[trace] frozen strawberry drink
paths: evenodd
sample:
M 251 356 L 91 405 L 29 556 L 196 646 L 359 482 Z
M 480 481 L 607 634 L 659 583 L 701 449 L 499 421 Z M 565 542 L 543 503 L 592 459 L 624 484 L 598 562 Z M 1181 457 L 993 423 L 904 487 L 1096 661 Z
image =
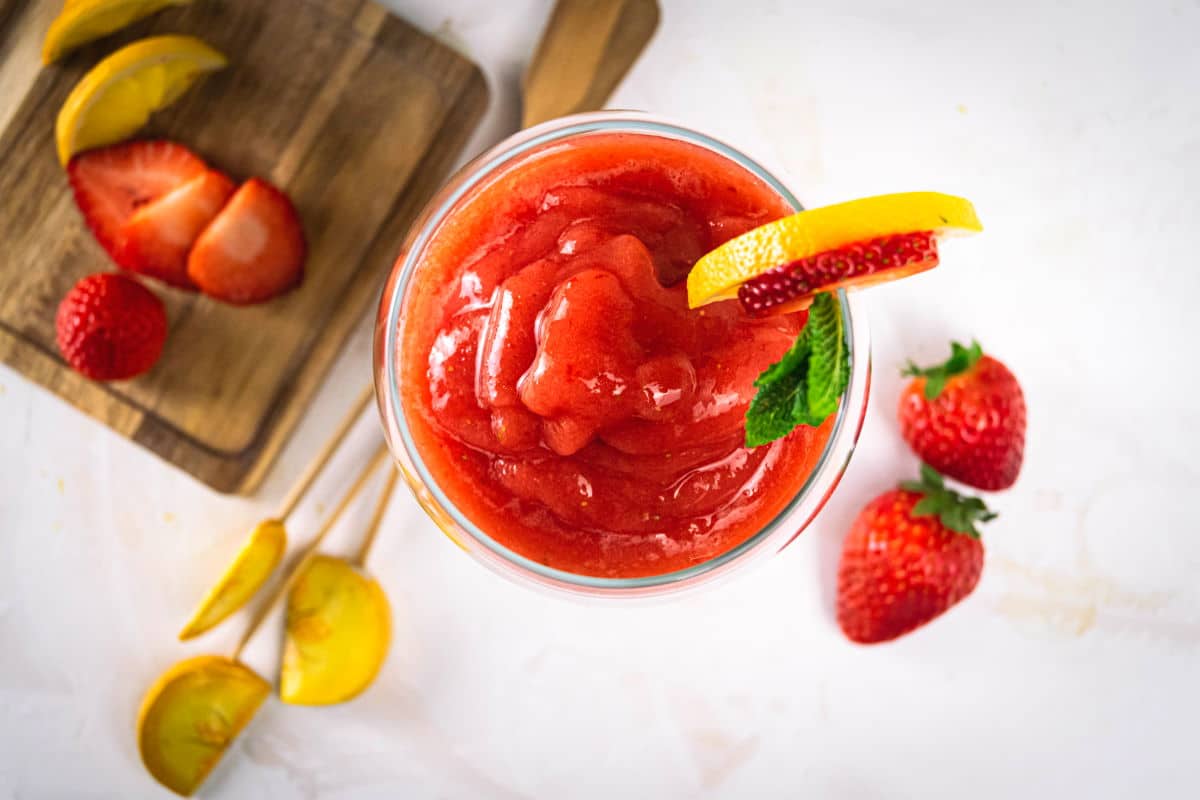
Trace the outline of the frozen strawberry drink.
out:
M 701 565 L 736 548 L 769 525 L 793 501 L 817 466 L 836 421 L 797 430 L 768 445 L 746 448 L 744 416 L 758 375 L 787 351 L 805 322 L 805 312 L 755 318 L 732 300 L 689 311 L 684 277 L 700 256 L 734 236 L 794 211 L 781 189 L 753 170 L 711 147 L 650 131 L 598 129 L 530 144 L 463 185 L 462 180 L 402 256 L 385 295 L 380 332 L 384 414 L 399 409 L 388 428 L 394 451 L 403 439 L 402 465 L 432 514 L 447 527 L 474 527 L 493 549 L 568 575 L 623 579 L 662 575 Z

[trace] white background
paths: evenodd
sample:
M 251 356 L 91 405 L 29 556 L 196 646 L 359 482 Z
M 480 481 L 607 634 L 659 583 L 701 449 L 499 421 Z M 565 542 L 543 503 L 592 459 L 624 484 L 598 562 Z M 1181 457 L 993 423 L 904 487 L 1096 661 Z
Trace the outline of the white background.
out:
M 876 369 L 869 419 L 843 487 L 816 524 L 781 557 L 708 592 L 653 606 L 578 605 L 497 579 L 445 541 L 406 494 L 395 499 L 372 563 L 397 617 L 394 647 L 380 680 L 356 702 L 323 711 L 268 704 L 201 793 L 210 798 L 817 798 L 1198 797 L 1196 720 L 1200 717 L 1200 529 L 1193 515 L 1200 441 L 1195 352 L 1200 276 L 1195 234 L 1200 216 L 1200 5 L 1179 2 L 682 2 L 666 2 L 660 32 L 611 105 L 651 110 L 723 136 L 783 171 L 808 206 L 888 191 L 935 188 L 973 198 L 988 231 L 945 248 L 942 269 L 868 293 Z M 369 374 L 365 324 L 261 492 L 252 500 L 220 497 L 0 366 L 0 797 L 81 799 L 167 797 L 140 768 L 132 726 L 141 692 L 161 670 L 184 655 L 228 648 L 243 618 L 185 648 L 173 636 L 256 519 L 268 513 Z M 1011 366 L 1025 387 L 1030 411 L 1027 462 L 1016 489 L 990 499 L 1002 516 L 986 530 L 987 564 L 978 591 L 941 621 L 892 645 L 864 649 L 845 642 L 832 619 L 832 585 L 840 540 L 858 507 L 916 468 L 893 423 L 902 359 L 940 360 L 950 337 L 974 337 Z M 471 55 L 488 73 L 494 101 L 474 149 L 516 128 L 516 79 L 549 7 L 546 1 L 390 0 L 406 17 Z M 292 530 L 300 542 L 372 435 L 370 421 Z M 270 675 L 276 630 L 257 638 L 249 659 Z

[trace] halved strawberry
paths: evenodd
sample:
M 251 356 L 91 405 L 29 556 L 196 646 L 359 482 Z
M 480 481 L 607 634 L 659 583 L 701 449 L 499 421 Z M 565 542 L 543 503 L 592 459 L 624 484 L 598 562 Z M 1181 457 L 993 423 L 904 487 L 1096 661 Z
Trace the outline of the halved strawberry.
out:
M 195 242 L 188 259 L 187 276 L 207 295 L 234 304 L 251 304 L 265 301 L 297 285 L 302 278 L 306 247 L 302 226 L 295 209 L 285 194 L 265 181 L 255 178 L 244 183 Z
M 195 290 L 195 286 L 187 275 L 187 260 L 190 249 L 203 230 L 213 220 L 235 190 L 234 181 L 218 171 L 209 170 L 179 187 L 137 209 L 120 229 L 115 256 L 118 263 L 128 270 L 156 278 L 176 287 Z
M 127 142 L 82 153 L 69 162 L 67 169 L 76 202 L 86 222 L 98 241 L 114 259 L 118 258 L 121 229 L 137 209 L 159 198 L 204 173 L 208 169 L 202 160 L 185 147 L 168 141 L 151 140 Z

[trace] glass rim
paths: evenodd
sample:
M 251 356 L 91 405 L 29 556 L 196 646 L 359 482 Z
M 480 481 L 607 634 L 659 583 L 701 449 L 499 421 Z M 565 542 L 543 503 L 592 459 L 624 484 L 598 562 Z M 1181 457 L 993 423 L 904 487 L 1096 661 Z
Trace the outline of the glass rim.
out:
M 817 461 L 804 483 L 767 524 L 730 550 L 687 568 L 650 576 L 617 578 L 582 575 L 539 563 L 499 543 L 463 514 L 443 491 L 426 466 L 411 434 L 399 390 L 399 332 L 405 296 L 422 254 L 444 221 L 467 194 L 510 162 L 546 144 L 584 134 L 612 132 L 658 135 L 699 145 L 735 162 L 764 182 L 796 210 L 804 210 L 800 202 L 772 172 L 731 145 L 687 127 L 642 112 L 602 111 L 561 117 L 514 134 L 462 166 L 430 200 L 414 222 L 381 296 L 374 346 L 377 401 L 385 424 L 385 438 L 398 459 L 392 430 L 399 434 L 406 459 L 422 485 L 418 487 L 408 469 L 400 470 L 424 509 L 456 544 L 487 565 L 511 578 L 535 576 L 541 584 L 575 593 L 610 596 L 642 596 L 710 581 L 758 552 L 771 552 L 763 545 L 784 533 L 780 526 L 827 483 L 810 514 L 779 548 L 786 547 L 815 518 L 836 486 L 854 448 L 865 414 L 870 378 L 869 334 L 864 315 L 845 290 L 838 290 L 840 311 L 843 316 L 851 365 L 849 384 L 839 403 L 834 426 Z M 434 499 L 457 528 L 485 550 L 481 552 L 458 540 L 423 500 Z M 422 488 L 432 497 L 423 499 Z

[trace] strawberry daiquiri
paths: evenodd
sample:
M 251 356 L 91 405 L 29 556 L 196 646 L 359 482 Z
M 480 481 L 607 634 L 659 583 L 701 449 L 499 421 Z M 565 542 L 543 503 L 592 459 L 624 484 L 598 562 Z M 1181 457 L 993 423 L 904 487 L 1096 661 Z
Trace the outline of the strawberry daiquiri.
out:
M 652 576 L 684 569 L 729 551 L 765 527 L 794 498 L 816 465 L 834 422 L 801 427 L 765 445 L 746 448 L 745 417 L 759 374 L 787 352 L 805 324 L 806 311 L 754 318 L 735 300 L 689 309 L 685 276 L 700 257 L 728 240 L 794 210 L 770 185 L 732 160 L 694 144 L 644 133 L 593 133 L 531 150 L 472 188 L 431 234 L 405 295 L 400 334 L 399 394 L 415 447 L 434 481 L 461 513 L 500 544 L 533 561 L 574 574 L 608 577 Z

